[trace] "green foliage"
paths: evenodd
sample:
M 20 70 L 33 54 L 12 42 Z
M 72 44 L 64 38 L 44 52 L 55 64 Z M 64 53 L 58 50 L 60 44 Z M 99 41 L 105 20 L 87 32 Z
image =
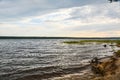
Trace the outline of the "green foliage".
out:
M 114 2 L 118 2 L 120 0 L 109 0 L 107 1 Z

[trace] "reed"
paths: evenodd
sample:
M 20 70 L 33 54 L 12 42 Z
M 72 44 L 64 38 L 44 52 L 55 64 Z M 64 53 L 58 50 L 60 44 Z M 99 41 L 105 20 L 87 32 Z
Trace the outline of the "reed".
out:
M 116 46 L 120 46 L 120 40 L 81 40 L 79 41 L 66 41 L 63 43 L 72 44 L 80 44 L 93 43 L 93 42 L 98 43 L 107 43 L 114 44 L 115 42 Z

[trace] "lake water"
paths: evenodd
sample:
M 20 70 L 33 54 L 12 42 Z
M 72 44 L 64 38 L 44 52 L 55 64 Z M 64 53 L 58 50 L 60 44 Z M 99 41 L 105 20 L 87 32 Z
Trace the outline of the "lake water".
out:
M 106 48 L 103 47 L 103 44 L 91 44 L 79 45 L 65 44 L 62 42 L 72 40 L 72 39 L 33 39 L 32 39 L 1 39 L 0 42 L 0 80 L 14 80 L 21 77 L 30 75 L 34 75 L 39 74 L 43 75 L 47 73 L 48 73 L 52 74 L 54 72 L 58 72 L 68 68 L 73 68 L 83 66 L 89 63 L 87 62 L 94 57 L 96 56 L 99 57 L 103 57 L 107 56 L 112 55 L 112 50 L 110 46 L 109 46 Z M 76 40 L 78 40 L 77 38 Z

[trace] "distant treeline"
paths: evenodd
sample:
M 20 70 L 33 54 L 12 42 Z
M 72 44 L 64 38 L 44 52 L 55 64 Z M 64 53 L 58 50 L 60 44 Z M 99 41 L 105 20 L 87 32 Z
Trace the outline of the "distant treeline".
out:
M 10 36 L 0 36 L 0 39 L 120 39 L 120 37 L 24 37 Z

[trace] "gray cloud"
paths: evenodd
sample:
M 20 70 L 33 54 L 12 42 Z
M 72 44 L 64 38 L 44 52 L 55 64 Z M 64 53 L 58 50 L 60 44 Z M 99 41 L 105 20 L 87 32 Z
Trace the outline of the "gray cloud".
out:
M 0 3 L 0 21 L 4 21 L 8 20 L 12 18 L 15 18 L 20 19 L 20 18 L 32 16 L 44 14 L 52 11 L 53 10 L 54 10 L 62 8 L 67 8 L 81 6 L 89 4 L 93 4 L 93 3 L 95 4 L 100 3 L 98 4 L 106 2 L 106 0 L 84 0 L 86 1 L 78 0 L 1 0 Z

